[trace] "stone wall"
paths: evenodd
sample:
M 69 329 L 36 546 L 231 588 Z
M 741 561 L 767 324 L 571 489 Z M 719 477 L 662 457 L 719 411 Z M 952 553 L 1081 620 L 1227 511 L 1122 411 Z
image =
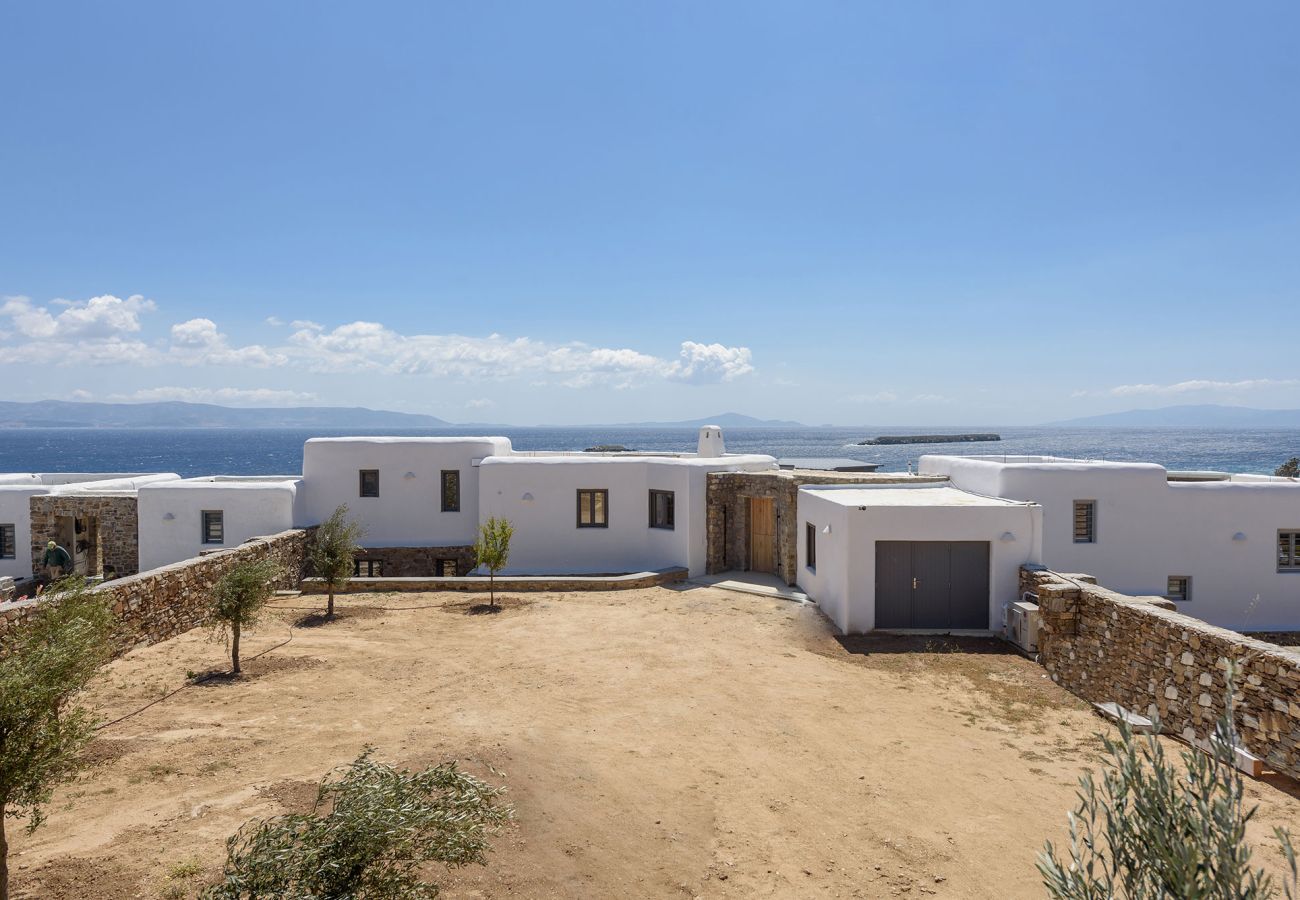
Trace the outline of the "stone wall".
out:
M 436 562 L 440 559 L 454 559 L 456 563 L 456 576 L 468 575 L 478 565 L 473 545 L 436 547 L 391 547 L 369 548 L 355 555 L 357 560 L 375 559 L 382 560 L 382 576 L 387 578 L 402 577 L 431 577 L 437 575 Z
M 1165 729 L 1189 740 L 1207 740 L 1225 709 L 1225 671 L 1230 661 L 1238 664 L 1235 704 L 1237 723 L 1245 747 L 1275 770 L 1300 779 L 1300 652 L 1210 625 L 1176 611 L 1164 598 L 1140 598 L 1118 594 L 1076 577 L 1029 569 L 1022 569 L 1021 588 L 1038 594 L 1040 610 L 1039 658 L 1053 680 L 1092 703 L 1113 701 L 1134 712 L 1160 719 Z
M 798 470 L 760 472 L 718 472 L 709 474 L 706 493 L 707 517 L 707 541 L 706 572 L 710 575 L 732 570 L 751 570 L 749 515 L 750 498 L 773 498 L 776 523 L 775 574 L 790 585 L 796 584 L 798 540 L 797 494 L 800 486 L 815 484 L 871 484 L 944 482 L 948 478 L 941 476 L 913 476 L 897 474 L 817 472 Z
M 58 521 L 62 517 L 85 520 L 86 528 L 75 540 L 85 540 L 90 548 L 89 575 L 98 575 L 111 568 L 118 576 L 134 575 L 139 569 L 137 503 L 135 494 L 90 494 L 60 493 L 35 495 L 30 498 L 31 532 L 31 548 L 34 574 L 43 574 L 40 564 L 48 540 L 67 545 Z M 71 554 L 75 548 L 64 546 Z
M 121 624 L 117 636 L 118 652 L 168 639 L 202 624 L 206 617 L 212 589 L 218 579 L 238 562 L 270 557 L 280 565 L 284 573 L 278 588 L 295 589 L 302 578 L 309 531 L 293 530 L 262 538 L 253 538 L 241 545 L 138 574 L 105 582 L 95 590 L 105 597 Z M 31 600 L 0 605 L 0 649 L 12 643 L 14 632 L 42 601 Z
M 685 582 L 689 572 L 680 566 L 657 571 L 604 576 L 556 575 L 534 576 L 496 576 L 495 592 L 555 592 L 631 590 Z M 426 577 L 408 577 L 352 578 L 340 593 L 369 593 L 453 591 L 487 593 L 491 587 L 487 575 L 450 578 Z M 301 588 L 304 595 L 327 594 L 329 589 L 318 578 L 309 577 L 302 580 Z

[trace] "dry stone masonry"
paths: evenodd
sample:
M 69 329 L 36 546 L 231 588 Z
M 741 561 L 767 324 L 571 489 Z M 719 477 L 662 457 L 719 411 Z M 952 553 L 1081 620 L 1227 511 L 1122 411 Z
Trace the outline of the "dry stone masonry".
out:
M 84 521 L 86 530 L 75 538 L 79 541 L 84 540 L 94 553 L 90 574 L 101 574 L 109 568 L 119 576 L 136 574 L 139 566 L 137 501 L 134 493 L 116 493 L 94 494 L 60 493 L 30 497 L 31 533 L 31 547 L 34 571 L 40 571 L 40 561 L 49 540 L 64 541 L 60 519 L 78 519 Z
M 135 575 L 106 582 L 95 590 L 107 599 L 120 624 L 117 637 L 118 652 L 166 640 L 202 624 L 206 618 L 213 585 L 237 563 L 270 557 L 282 568 L 283 576 L 277 588 L 294 589 L 302 578 L 309 537 L 308 530 L 297 529 L 266 537 L 254 538 L 238 546 Z M 15 631 L 43 600 L 28 600 L 0 605 L 0 649 L 11 644 Z
M 1164 598 L 1129 597 L 1097 586 L 1084 576 L 1071 576 L 1026 567 L 1021 574 L 1021 589 L 1037 594 L 1040 608 L 1039 655 L 1052 679 L 1089 702 L 1115 702 L 1131 711 L 1160 719 L 1165 729 L 1188 740 L 1207 740 L 1225 709 L 1225 674 L 1230 663 L 1237 663 L 1238 672 L 1234 703 L 1238 728 L 1246 748 L 1275 770 L 1300 779 L 1300 649 L 1287 648 L 1210 625 L 1174 610 Z

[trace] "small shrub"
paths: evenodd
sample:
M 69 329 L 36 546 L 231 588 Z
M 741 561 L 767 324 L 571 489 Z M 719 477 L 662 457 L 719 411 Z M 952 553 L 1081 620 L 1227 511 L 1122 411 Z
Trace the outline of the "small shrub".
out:
M 210 619 L 214 638 L 228 640 L 232 659 L 232 674 L 240 674 L 240 638 L 243 630 L 256 624 L 266 603 L 274 593 L 273 582 L 282 574 L 280 569 L 270 558 L 237 563 L 217 581 L 213 591 Z
M 353 575 L 355 555 L 363 549 L 357 544 L 364 535 L 364 528 L 358 523 L 347 519 L 348 509 L 347 505 L 340 505 L 325 522 L 318 527 L 308 552 L 308 560 L 316 576 L 322 579 L 327 588 L 328 596 L 326 616 L 332 618 L 334 614 L 334 599 L 336 590 L 345 586 Z
M 1243 776 L 1233 763 L 1233 748 L 1238 745 L 1232 709 L 1233 677 L 1230 669 L 1227 690 L 1227 711 L 1216 727 L 1212 754 L 1189 748 L 1181 754 L 1182 767 L 1170 762 L 1157 735 L 1137 738 L 1126 723 L 1120 723 L 1120 739 L 1103 738 L 1108 758 L 1099 784 L 1090 772 L 1080 779 L 1079 804 L 1070 817 L 1069 859 L 1063 863 L 1049 841 L 1037 863 L 1050 897 L 1071 900 L 1184 898 L 1188 900 L 1265 900 L 1279 895 L 1270 875 L 1251 865 L 1252 849 L 1246 841 L 1246 827 L 1258 808 L 1245 808 Z M 1287 898 L 1295 898 L 1296 858 L 1288 832 L 1278 828 L 1274 831 L 1291 871 L 1283 890 Z
M 504 518 L 491 517 L 480 526 L 479 534 L 475 544 L 475 552 L 478 565 L 488 569 L 490 577 L 490 606 L 495 608 L 495 588 L 494 584 L 495 574 L 507 565 L 510 551 L 510 544 L 513 533 L 513 525 Z
M 485 861 L 490 835 L 510 819 L 511 811 L 497 802 L 502 791 L 458 770 L 451 762 L 416 772 L 396 769 L 372 759 L 372 748 L 367 747 L 358 759 L 321 783 L 313 812 L 250 821 L 226 842 L 228 855 L 221 882 L 199 895 L 206 900 L 249 900 L 274 897 L 311 898 L 315 900 L 388 900 L 438 897 L 438 886 L 420 879 L 419 868 L 425 862 L 441 862 L 450 868 Z

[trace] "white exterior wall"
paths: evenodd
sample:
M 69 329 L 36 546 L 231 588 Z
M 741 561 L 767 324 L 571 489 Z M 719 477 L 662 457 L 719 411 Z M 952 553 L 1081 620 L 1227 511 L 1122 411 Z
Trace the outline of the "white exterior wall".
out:
M 49 488 L 38 486 L 25 486 L 14 484 L 0 486 L 0 524 L 13 524 L 15 528 L 15 558 L 0 558 L 0 577 L 28 578 L 32 576 L 30 498 L 34 495 L 49 493 Z
M 479 519 L 479 460 L 491 456 L 510 456 L 510 440 L 502 437 L 434 438 L 357 437 L 308 439 L 304 449 L 302 495 L 296 526 L 314 526 L 326 520 L 340 504 L 347 504 L 350 517 L 367 529 L 362 541 L 365 547 L 452 546 L 474 543 Z M 441 512 L 441 470 L 459 470 L 461 499 L 460 512 Z M 380 486 L 378 498 L 359 497 L 359 470 L 379 469 Z
M 204 552 L 237 546 L 250 538 L 274 534 L 294 527 L 295 500 L 298 492 L 298 481 L 220 481 L 205 479 L 180 481 L 142 486 L 137 495 L 139 527 L 139 567 L 142 572 L 197 556 Z M 220 510 L 223 514 L 223 542 L 218 544 L 203 543 L 202 538 L 202 512 L 206 510 Z
M 904 506 L 890 505 L 868 506 L 845 505 L 834 498 L 837 491 L 863 491 L 864 485 L 838 487 L 822 486 L 800 488 L 798 499 L 800 537 L 798 585 L 808 593 L 844 633 L 864 633 L 875 628 L 876 541 L 986 541 L 990 547 L 989 604 L 989 629 L 1001 629 L 1003 604 L 1018 599 L 1020 566 L 1041 561 L 1042 508 L 1030 505 L 988 505 L 966 506 L 930 505 Z M 806 521 L 817 527 L 817 572 L 810 572 L 806 565 L 806 550 L 802 529 Z M 933 486 L 919 485 L 908 490 L 928 490 Z M 878 488 L 896 490 L 898 485 L 882 485 Z M 831 525 L 831 535 L 822 533 L 827 524 Z
M 713 471 L 770 469 L 776 464 L 772 457 L 754 455 L 713 459 L 634 457 L 519 457 L 486 459 L 480 469 L 480 518 L 504 517 L 516 527 L 507 572 L 533 574 L 571 574 L 627 572 L 684 566 L 694 575 L 704 573 L 707 552 L 706 507 L 707 473 Z M 608 528 L 579 528 L 577 524 L 577 492 L 581 489 L 608 489 Z M 674 530 L 649 528 L 649 490 L 674 491 Z
M 1192 577 L 1192 598 L 1180 610 L 1215 625 L 1241 630 L 1300 630 L 1300 572 L 1277 571 L 1276 544 L 1278 530 L 1300 530 L 1300 482 L 1250 478 L 1228 481 L 1168 482 L 1166 469 L 1155 464 L 1071 462 L 1004 463 L 966 458 L 928 456 L 921 459 L 922 473 L 948 474 L 957 487 L 1041 504 L 1044 511 L 1043 562 L 1056 571 L 1091 574 L 1106 588 L 1134 595 L 1164 595 L 1170 575 Z M 1096 500 L 1096 543 L 1073 543 L 1073 501 Z

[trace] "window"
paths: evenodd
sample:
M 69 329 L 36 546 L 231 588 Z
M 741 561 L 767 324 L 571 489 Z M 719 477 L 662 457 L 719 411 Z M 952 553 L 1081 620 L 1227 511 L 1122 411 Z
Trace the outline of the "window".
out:
M 441 511 L 446 512 L 460 512 L 460 472 L 456 470 L 442 470 L 441 475 Z
M 577 528 L 608 528 L 608 489 L 580 489 L 577 493 Z
M 809 522 L 805 524 L 805 537 L 806 567 L 811 570 L 816 570 L 816 526 Z
M 1074 543 L 1096 543 L 1096 502 L 1091 500 L 1074 500 L 1073 535 Z
M 1300 531 L 1278 531 L 1278 571 L 1300 571 Z
M 456 577 L 458 573 L 457 561 L 454 559 L 438 559 L 436 562 L 436 573 L 437 577 Z
M 383 560 L 379 559 L 354 559 L 354 576 L 359 577 L 382 577 Z
M 675 529 L 675 495 L 673 491 L 649 490 L 649 528 Z
M 222 510 L 206 510 L 201 512 L 202 544 L 224 544 L 224 515 Z
M 1179 602 L 1185 602 L 1191 600 L 1191 585 L 1192 579 L 1188 576 L 1169 576 L 1167 580 L 1167 590 L 1166 595 L 1167 599 Z
M 16 558 L 16 526 L 13 524 L 0 525 L 0 559 L 12 559 Z
M 359 497 L 379 497 L 379 470 L 359 470 Z

